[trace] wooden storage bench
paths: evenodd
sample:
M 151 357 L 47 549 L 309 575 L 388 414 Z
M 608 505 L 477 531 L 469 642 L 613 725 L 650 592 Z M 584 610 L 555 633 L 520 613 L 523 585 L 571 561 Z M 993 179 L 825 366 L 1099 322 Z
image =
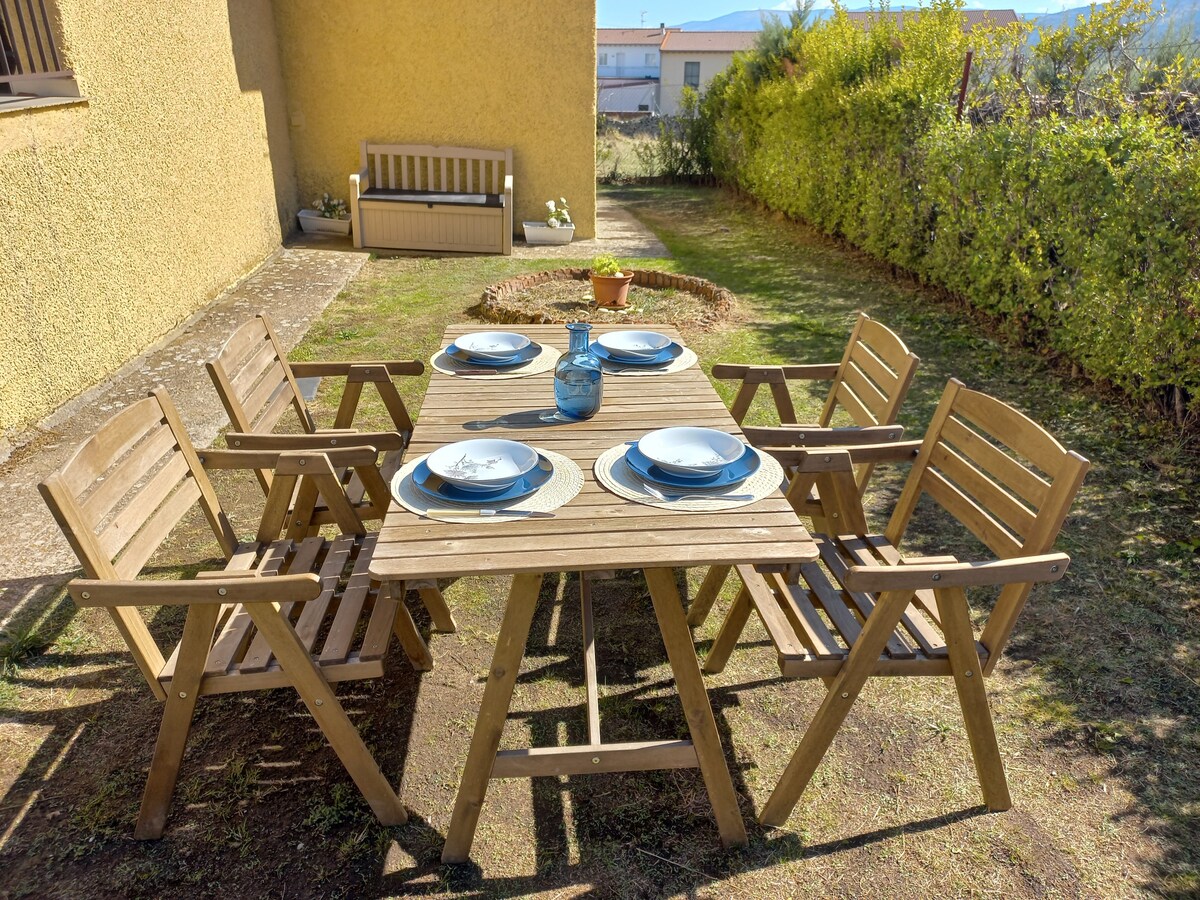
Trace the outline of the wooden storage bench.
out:
M 513 197 L 512 148 L 498 151 L 427 145 L 388 145 L 362 142 L 360 171 L 350 176 L 350 205 L 354 247 L 511 254 L 513 234 Z

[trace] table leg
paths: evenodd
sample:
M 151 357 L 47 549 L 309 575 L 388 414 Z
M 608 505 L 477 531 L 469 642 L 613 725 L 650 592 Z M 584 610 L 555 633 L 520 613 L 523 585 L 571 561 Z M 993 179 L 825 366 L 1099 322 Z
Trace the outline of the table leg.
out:
M 747 844 L 748 839 L 724 756 L 711 707 L 677 589 L 673 569 L 658 568 L 645 571 L 656 615 L 701 770 L 715 814 L 722 843 L 727 847 Z
M 514 576 L 469 751 L 442 855 L 443 863 L 459 863 L 467 860 L 496 756 L 527 641 L 543 578 L 542 573 L 528 573 Z

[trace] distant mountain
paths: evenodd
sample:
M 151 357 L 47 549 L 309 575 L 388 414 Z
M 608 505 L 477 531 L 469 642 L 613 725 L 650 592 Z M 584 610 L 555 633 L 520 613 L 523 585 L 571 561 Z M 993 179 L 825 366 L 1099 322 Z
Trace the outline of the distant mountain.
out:
M 1156 5 L 1164 9 L 1163 15 L 1147 30 L 1142 39 L 1142 44 L 1154 44 L 1166 41 L 1186 41 L 1200 37 L 1200 0 L 1158 0 Z M 1084 6 L 1051 13 L 1023 17 L 1037 27 L 1056 28 L 1064 26 L 1074 26 L 1080 17 L 1087 19 L 1090 15 L 1090 7 Z M 1038 42 L 1036 33 L 1030 37 L 1030 44 Z
M 729 13 L 711 20 L 686 22 L 674 27 L 679 27 L 686 31 L 762 31 L 763 15 L 785 21 L 785 13 L 778 10 L 764 9 L 751 9 Z

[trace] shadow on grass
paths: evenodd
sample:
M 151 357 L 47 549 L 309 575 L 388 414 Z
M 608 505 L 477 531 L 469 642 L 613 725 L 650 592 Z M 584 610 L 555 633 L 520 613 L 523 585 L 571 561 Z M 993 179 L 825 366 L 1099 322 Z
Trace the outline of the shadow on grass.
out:
M 1164 850 L 1153 889 L 1180 897 L 1200 892 L 1200 816 L 1194 804 L 1200 789 L 1200 603 L 1195 586 L 1200 582 L 1200 461 L 1170 427 L 1031 348 L 1006 340 L 1001 327 L 979 314 L 891 276 L 890 268 L 721 190 L 648 188 L 612 192 L 663 239 L 684 270 L 730 288 L 749 306 L 753 339 L 704 362 L 821 362 L 838 360 L 856 313 L 861 309 L 896 330 L 923 360 L 901 420 L 916 437 L 928 422 L 946 380 L 952 376 L 1017 406 L 1094 463 L 1058 544 L 1074 558 L 1066 581 L 1034 593 L 1009 647 L 1007 667 L 1023 669 L 1019 711 L 1044 733 L 1046 742 L 1102 762 L 1138 802 L 1119 818 L 1152 835 Z M 873 507 L 889 509 L 903 472 L 882 472 Z M 922 515 L 920 529 L 942 539 L 932 518 Z M 797 403 L 812 413 L 817 391 Z

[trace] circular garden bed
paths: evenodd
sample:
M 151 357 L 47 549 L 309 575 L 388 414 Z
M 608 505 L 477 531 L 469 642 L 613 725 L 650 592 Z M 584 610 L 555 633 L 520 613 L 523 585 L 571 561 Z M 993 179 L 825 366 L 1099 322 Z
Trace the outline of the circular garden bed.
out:
M 707 280 L 691 276 L 635 269 L 627 306 L 622 308 L 596 307 L 587 268 L 563 268 L 512 277 L 487 287 L 475 312 L 487 321 L 502 324 L 556 324 L 579 321 L 601 324 L 640 323 L 647 322 L 712 327 L 730 315 L 736 298 L 731 292 Z

